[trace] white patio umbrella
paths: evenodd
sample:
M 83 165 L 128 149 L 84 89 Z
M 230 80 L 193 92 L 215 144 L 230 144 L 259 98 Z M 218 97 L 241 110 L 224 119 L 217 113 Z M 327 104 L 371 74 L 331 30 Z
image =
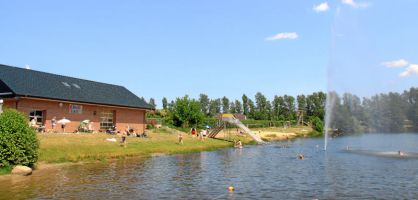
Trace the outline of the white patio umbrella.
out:
M 62 125 L 63 132 L 65 132 L 65 125 L 71 122 L 71 121 L 67 119 L 64 117 L 64 118 L 56 122 Z
M 65 118 L 64 118 L 60 120 L 56 123 L 64 124 L 64 125 L 71 122 L 71 121 Z

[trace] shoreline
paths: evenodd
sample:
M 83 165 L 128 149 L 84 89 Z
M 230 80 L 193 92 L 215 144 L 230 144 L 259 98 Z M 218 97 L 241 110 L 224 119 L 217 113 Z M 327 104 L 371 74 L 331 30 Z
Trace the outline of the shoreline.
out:
M 127 137 L 127 144 L 123 144 L 119 142 L 109 142 L 105 139 L 114 138 L 120 141 L 121 135 L 95 134 L 38 134 L 41 146 L 39 150 L 39 158 L 34 168 L 35 173 L 52 169 L 73 165 L 79 165 L 123 159 L 138 158 L 149 158 L 159 156 L 166 156 L 178 154 L 185 154 L 209 151 L 213 151 L 234 146 L 232 141 L 240 139 L 246 145 L 253 145 L 252 140 L 246 136 L 234 136 L 229 138 L 230 141 L 219 138 L 213 139 L 207 138 L 202 141 L 198 138 L 182 132 L 184 139 L 184 144 L 178 144 L 178 137 L 179 131 L 166 128 L 151 131 L 148 138 L 141 138 Z M 286 133 L 274 132 L 276 137 L 264 137 L 272 134 L 270 130 L 263 129 L 263 135 L 259 129 L 257 133 L 265 140 L 273 142 L 297 138 L 299 134 L 293 133 Z M 10 178 L 14 176 L 9 174 L 0 175 L 0 180 Z
M 184 144 L 178 144 L 177 133 L 164 133 L 152 132 L 149 138 L 141 138 L 127 137 L 127 145 L 119 142 L 121 135 L 93 134 L 42 134 L 38 135 L 41 145 L 38 162 L 34 165 L 33 170 L 34 173 L 67 166 L 89 164 L 97 162 L 105 162 L 123 159 L 138 158 L 148 158 L 160 156 L 165 156 L 179 154 L 184 154 L 208 151 L 213 151 L 229 147 L 233 147 L 233 142 L 219 139 L 207 139 L 201 141 L 183 132 Z M 9 173 L 0 175 L 0 180 L 11 178 L 16 176 Z M 115 138 L 118 142 L 109 142 L 105 140 L 109 138 Z M 80 139 L 87 140 L 83 142 L 79 142 Z
M 202 152 L 206 152 L 215 151 L 226 148 L 232 148 L 234 143 L 230 142 L 230 145 L 226 146 L 215 147 L 211 147 L 204 149 L 192 149 L 189 151 L 177 151 L 179 152 L 174 151 L 170 153 L 164 153 L 158 152 L 150 153 L 146 155 L 129 155 L 121 156 L 116 158 L 110 157 L 98 160 L 85 160 L 74 162 L 68 161 L 66 162 L 48 163 L 44 161 L 41 161 L 35 164 L 33 171 L 33 173 L 42 173 L 46 171 L 50 171 L 59 169 L 59 168 L 71 166 L 78 165 L 92 164 L 100 162 L 110 162 L 119 160 L 130 159 L 146 159 L 154 157 L 159 157 L 175 155 L 180 154 L 188 154 Z M 25 177 L 25 176 L 16 175 L 10 174 L 6 174 L 0 175 L 0 181 L 13 179 L 15 177 Z M 250 143 L 246 145 L 251 145 Z M 32 175 L 30 175 L 26 177 L 29 177 Z

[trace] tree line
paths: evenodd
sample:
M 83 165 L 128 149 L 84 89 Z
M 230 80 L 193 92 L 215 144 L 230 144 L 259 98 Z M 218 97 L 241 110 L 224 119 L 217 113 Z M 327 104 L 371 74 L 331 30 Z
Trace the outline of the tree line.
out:
M 214 118 L 220 113 L 236 113 L 245 115 L 249 120 L 265 120 L 287 122 L 296 122 L 299 112 L 303 112 L 303 120 L 310 123 L 318 132 L 322 132 L 325 119 L 326 102 L 326 98 L 329 98 L 328 112 L 329 116 L 329 129 L 337 130 L 341 132 L 348 133 L 401 132 L 418 132 L 418 88 L 413 87 L 400 93 L 396 92 L 383 93 L 368 97 L 361 98 L 351 93 L 345 93 L 341 95 L 335 92 L 330 92 L 326 94 L 323 92 L 315 92 L 309 95 L 298 95 L 295 97 L 288 95 L 278 96 L 277 94 L 272 100 L 268 100 L 261 92 L 256 93 L 253 99 L 245 94 L 239 99 L 231 100 L 225 96 L 221 98 L 210 98 L 205 94 L 200 94 L 198 99 L 194 99 L 187 96 L 177 98 L 169 102 L 167 98 L 162 98 L 162 109 L 157 110 L 157 114 L 170 124 L 179 127 L 201 126 L 209 118 Z M 151 98 L 149 102 L 156 107 L 155 100 Z
M 263 93 L 257 92 L 253 99 L 244 94 L 241 99 L 231 100 L 225 96 L 221 98 L 210 98 L 205 94 L 200 94 L 198 99 L 193 99 L 188 96 L 180 97 L 169 102 L 165 96 L 162 100 L 162 109 L 157 111 L 158 114 L 166 119 L 172 124 L 179 127 L 184 127 L 195 126 L 203 123 L 206 118 L 213 118 L 220 113 L 244 114 L 248 119 L 259 120 L 284 121 L 296 122 L 298 115 L 298 111 L 304 112 L 303 118 L 306 122 L 310 121 L 314 118 L 318 121 L 324 121 L 326 94 L 322 92 L 316 92 L 309 95 L 298 95 L 295 97 L 288 95 L 279 96 L 275 95 L 271 102 Z M 155 99 L 150 99 L 149 103 L 155 106 Z
M 328 95 L 330 99 L 329 111 L 330 117 L 329 127 L 333 129 L 338 129 L 345 133 L 373 133 L 378 132 L 383 133 L 418 132 L 418 88 L 413 87 L 401 93 L 395 92 L 384 93 L 375 95 L 368 98 L 361 98 L 353 94 L 347 93 L 340 95 L 334 92 L 330 92 Z

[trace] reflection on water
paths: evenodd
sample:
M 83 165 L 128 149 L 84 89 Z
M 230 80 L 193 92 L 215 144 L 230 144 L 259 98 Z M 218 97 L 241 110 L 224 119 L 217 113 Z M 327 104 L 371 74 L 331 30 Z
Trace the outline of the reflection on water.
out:
M 417 188 L 418 176 L 418 159 L 396 159 L 378 156 L 369 156 L 343 151 L 348 146 L 357 149 L 365 149 L 378 152 L 387 151 L 396 152 L 400 150 L 407 152 L 418 152 L 418 134 L 413 134 L 381 135 L 366 135 L 334 139 L 330 141 L 328 151 L 322 151 L 322 139 L 302 139 L 291 142 L 275 143 L 263 146 L 248 146 L 243 149 L 225 149 L 214 152 L 205 152 L 192 154 L 156 157 L 148 159 L 129 159 L 106 163 L 70 166 L 46 171 L 40 171 L 29 177 L 17 177 L 6 180 L 0 180 L 0 199 L 44 199 L 48 198 L 77 199 L 91 199 L 104 198 L 115 199 L 122 198 L 145 199 L 190 199 L 194 198 L 207 199 L 271 198 L 278 199 L 357 199 L 374 199 L 378 198 L 391 199 L 417 198 L 418 194 Z M 295 159 L 298 153 L 305 154 L 305 160 Z M 227 192 L 227 186 L 235 186 L 235 192 Z
M 372 150 L 354 149 L 349 149 L 349 148 L 343 151 L 350 153 L 361 154 L 359 155 L 377 156 L 386 157 L 404 159 L 418 159 L 418 153 L 414 152 L 395 151 L 380 151 Z

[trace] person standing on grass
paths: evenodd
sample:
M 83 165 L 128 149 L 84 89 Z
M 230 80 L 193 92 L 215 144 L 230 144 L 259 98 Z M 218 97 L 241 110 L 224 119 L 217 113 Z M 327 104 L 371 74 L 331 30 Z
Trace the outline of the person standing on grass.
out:
M 127 136 L 122 136 L 121 139 L 121 146 L 126 147 L 126 142 L 127 144 L 126 137 Z
M 192 136 L 195 136 L 196 134 L 196 129 L 194 128 L 192 128 L 191 133 Z
M 183 137 L 181 131 L 178 135 L 178 142 L 179 144 L 183 144 Z
M 199 134 L 199 138 L 202 142 L 203 140 L 203 135 L 205 130 L 203 128 Z
M 52 130 L 54 130 L 56 125 L 56 117 L 54 116 L 51 120 L 51 124 Z

